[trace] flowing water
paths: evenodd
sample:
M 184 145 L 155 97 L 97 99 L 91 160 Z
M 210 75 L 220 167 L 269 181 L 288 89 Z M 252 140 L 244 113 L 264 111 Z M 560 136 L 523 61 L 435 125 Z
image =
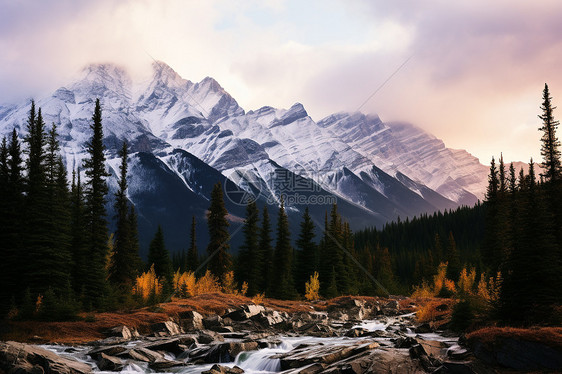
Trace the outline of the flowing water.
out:
M 276 373 L 281 371 L 280 359 L 271 358 L 278 354 L 288 352 L 302 344 L 328 347 L 334 345 L 356 344 L 358 340 L 368 339 L 388 344 L 391 339 L 384 337 L 354 338 L 342 337 L 323 338 L 307 336 L 294 337 L 282 336 L 275 337 L 280 343 L 272 343 L 270 347 L 257 350 L 239 353 L 233 362 L 219 364 L 230 367 L 237 366 L 244 369 L 245 373 L 254 374 L 261 374 Z M 401 317 L 409 317 L 410 315 L 400 316 L 383 320 L 366 320 L 353 327 L 373 331 L 380 331 L 392 329 L 401 329 L 409 336 L 417 336 L 427 340 L 438 340 L 454 347 L 458 341 L 458 337 L 447 337 L 438 333 L 416 334 L 404 327 Z M 92 347 L 72 347 L 56 345 L 43 345 L 42 347 L 63 356 L 69 357 L 90 364 L 96 373 L 116 373 L 114 372 L 103 372 L 99 370 L 95 362 L 86 354 Z M 189 366 L 180 366 L 165 370 L 168 373 L 174 373 L 191 374 L 200 373 L 211 368 L 214 364 L 204 364 L 190 365 L 186 354 L 176 357 L 172 354 L 167 354 L 167 359 L 187 362 Z M 151 373 L 157 373 L 149 368 L 147 363 L 136 362 L 127 364 L 121 372 L 126 374 Z M 137 342 L 130 342 L 127 346 L 133 347 Z

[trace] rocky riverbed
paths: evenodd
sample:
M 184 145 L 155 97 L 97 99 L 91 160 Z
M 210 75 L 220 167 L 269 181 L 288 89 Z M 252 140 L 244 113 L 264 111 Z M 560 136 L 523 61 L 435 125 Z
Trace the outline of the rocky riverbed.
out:
M 258 305 L 244 305 L 220 315 L 203 316 L 195 311 L 178 312 L 178 318 L 151 325 L 149 333 L 141 335 L 134 329 L 124 326 L 117 326 L 106 332 L 107 338 L 81 346 L 43 345 L 38 346 L 12 342 L 0 343 L 0 368 L 9 373 L 86 373 L 90 372 L 219 373 L 414 373 L 420 372 L 453 373 L 491 373 L 495 371 L 481 363 L 459 344 L 459 338 L 444 331 L 434 331 L 428 324 L 416 325 L 414 313 L 404 314 L 396 300 L 382 303 L 348 299 L 325 310 L 290 313 L 278 311 Z

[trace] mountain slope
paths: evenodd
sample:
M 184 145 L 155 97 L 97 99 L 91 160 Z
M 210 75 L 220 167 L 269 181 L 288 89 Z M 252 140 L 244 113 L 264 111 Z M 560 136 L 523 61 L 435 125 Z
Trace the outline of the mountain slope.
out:
M 447 149 L 442 141 L 410 125 L 383 123 L 378 117 L 344 113 L 336 114 L 316 123 L 308 114 L 302 104 L 297 103 L 287 110 L 267 107 L 247 112 L 213 79 L 208 77 L 197 83 L 184 79 L 163 62 L 154 62 L 152 77 L 147 82 L 135 83 L 124 69 L 110 64 L 93 64 L 83 70 L 81 78 L 37 101 L 47 124 L 56 123 L 61 139 L 63 157 L 69 171 L 82 166 L 95 98 L 100 98 L 103 111 L 104 139 L 110 171 L 110 186 L 114 186 L 119 162 L 117 152 L 124 140 L 132 147 L 129 198 L 137 206 L 142 242 L 146 245 L 158 223 L 163 224 L 170 245 L 177 250 L 187 241 L 186 234 L 191 214 L 203 222 L 212 186 L 219 181 L 225 185 L 227 207 L 232 214 L 233 231 L 242 220 L 245 205 L 237 200 L 248 192 L 257 196 L 260 205 L 269 204 L 274 210 L 283 194 L 295 229 L 304 206 L 310 205 L 314 220 L 322 227 L 325 212 L 336 200 L 341 211 L 355 229 L 370 225 L 380 225 L 399 216 L 404 217 L 470 203 L 482 194 L 482 165 L 466 152 Z M 15 127 L 23 138 L 26 134 L 25 124 L 30 103 L 26 102 L 18 105 L 0 107 L 0 134 L 5 136 Z

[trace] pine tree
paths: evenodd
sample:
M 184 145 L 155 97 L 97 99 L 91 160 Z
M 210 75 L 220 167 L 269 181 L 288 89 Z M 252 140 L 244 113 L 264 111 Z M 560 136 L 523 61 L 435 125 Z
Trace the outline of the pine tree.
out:
M 547 321 L 552 312 L 552 307 L 559 300 L 560 277 L 559 266 L 557 266 L 557 252 L 552 221 L 549 217 L 546 201 L 535 180 L 533 160 L 529 165 L 529 175 L 520 177 L 520 196 L 518 200 L 517 224 L 521 229 L 517 239 L 517 244 L 510 253 L 503 275 L 504 281 L 502 285 L 500 304 L 502 319 L 520 324 L 533 324 Z
M 130 237 L 129 239 L 131 251 L 136 254 L 135 259 L 135 265 L 134 263 L 135 273 L 137 274 L 144 269 L 144 265 L 142 260 L 138 254 L 140 249 L 138 234 L 138 223 L 136 211 L 134 205 L 130 204 L 128 219 L 129 221 Z
M 14 129 L 9 143 L 7 151 L 9 159 L 7 161 L 7 183 L 5 192 L 3 209 L 1 214 L 4 219 L 2 223 L 2 245 L 5 250 L 2 260 L 6 268 L 7 287 L 6 291 L 10 298 L 21 294 L 26 287 L 26 281 L 21 279 L 26 270 L 25 261 L 25 252 L 23 248 L 24 211 L 21 209 L 24 204 L 24 191 L 23 162 L 19 139 L 16 130 Z
M 223 198 L 222 186 L 219 181 L 213 188 L 211 195 L 211 202 L 209 210 L 207 214 L 207 221 L 209 232 L 209 243 L 207 247 L 207 253 L 209 257 L 208 268 L 213 274 L 220 279 L 232 268 L 232 261 L 229 252 L 228 254 L 230 237 L 228 230 L 229 224 L 227 220 L 228 211 L 226 209 Z
M 258 291 L 270 293 L 272 290 L 273 256 L 273 251 L 271 233 L 272 232 L 269 217 L 267 206 L 264 206 L 262 224 L 259 231 L 260 235 L 259 240 L 259 256 L 263 259 L 260 286 Z
M 315 233 L 315 227 L 309 212 L 308 206 L 307 208 L 306 206 L 300 226 L 301 230 L 300 231 L 299 237 L 296 243 L 298 250 L 296 253 L 297 263 L 297 272 L 296 279 L 297 291 L 301 294 L 305 294 L 305 284 L 317 270 L 317 246 L 314 241 Z
M 195 272 L 199 266 L 199 258 L 198 251 L 196 243 L 196 219 L 193 215 L 190 233 L 190 245 L 187 252 L 186 261 L 185 267 L 186 271 L 190 271 Z
M 32 102 L 27 128 L 28 134 L 26 138 L 28 156 L 26 164 L 27 174 L 26 184 L 25 219 L 26 223 L 24 237 L 25 257 L 21 260 L 25 267 L 26 278 L 32 294 L 44 293 L 49 287 L 50 266 L 53 266 L 50 244 L 52 240 L 49 228 L 50 212 L 50 198 L 47 186 L 47 177 L 45 161 L 46 155 L 45 149 L 46 139 L 45 127 L 40 107 L 35 117 L 35 106 Z
M 500 178 L 504 180 L 502 183 L 501 189 L 505 190 L 505 174 L 501 176 L 496 167 L 494 158 L 492 157 L 490 168 L 490 173 L 488 179 L 488 185 L 486 195 L 486 223 L 484 244 L 482 252 L 483 259 L 490 273 L 494 274 L 498 271 L 502 256 L 502 239 L 506 239 L 502 235 L 501 223 L 502 221 L 500 210 L 502 202 L 500 195 Z
M 89 156 L 84 162 L 85 173 L 88 178 L 85 192 L 86 224 L 88 231 L 88 246 L 89 266 L 86 274 L 85 293 L 88 302 L 96 307 L 103 306 L 108 293 L 106 262 L 108 251 L 108 235 L 105 206 L 108 189 L 106 179 L 109 175 L 105 168 L 105 160 L 103 140 L 102 113 L 99 99 L 97 99 L 92 119 L 93 123 L 90 127 L 93 132 L 91 139 L 87 144 L 87 151 Z
M 391 290 L 395 288 L 395 284 L 394 275 L 392 268 L 392 262 L 390 254 L 388 248 L 384 247 L 383 249 L 377 242 L 374 258 L 375 257 L 374 269 L 375 277 L 387 290 Z M 384 290 L 377 290 L 380 292 L 384 292 Z
M 293 259 L 293 250 L 291 244 L 290 233 L 288 219 L 285 210 L 283 198 L 281 201 L 278 217 L 277 234 L 274 256 L 275 261 L 274 276 L 274 281 L 273 296 L 280 299 L 294 299 L 296 296 L 296 291 L 294 287 L 292 263 Z
M 128 155 L 128 146 L 124 141 L 119 155 L 122 160 L 120 167 L 120 178 L 118 184 L 119 188 L 115 195 L 115 202 L 114 206 L 117 223 L 115 235 L 115 242 L 112 257 L 112 261 L 109 270 L 109 278 L 112 283 L 125 289 L 131 289 L 137 274 L 137 266 L 140 261 L 138 250 L 132 246 L 132 228 L 130 227 L 129 210 L 129 202 L 126 194 L 128 186 L 127 181 Z
M 256 295 L 259 291 L 259 284 L 262 271 L 262 259 L 260 255 L 259 246 L 258 228 L 259 214 L 259 210 L 254 200 L 246 205 L 246 216 L 243 227 L 244 241 L 239 251 L 238 266 L 238 272 L 239 283 L 247 282 L 248 286 L 248 296 Z
M 156 274 L 158 278 L 165 278 L 164 284 L 168 287 L 167 288 L 164 293 L 166 294 L 171 292 L 173 279 L 173 273 L 171 261 L 169 253 L 165 246 L 163 231 L 160 225 L 159 225 L 156 233 L 149 246 L 148 261 L 149 267 L 153 265 Z
M 71 189 L 71 231 L 70 229 L 71 237 L 72 259 L 73 264 L 72 275 L 72 283 L 74 290 L 77 294 L 82 294 L 87 281 L 86 277 L 88 272 L 88 256 L 87 233 L 85 226 L 86 221 L 85 216 L 84 195 L 80 175 L 80 169 L 73 171 L 73 175 Z
M 543 114 L 538 116 L 543 122 L 539 130 L 543 132 L 541 140 L 541 154 L 543 157 L 543 161 L 541 165 L 545 170 L 544 177 L 546 184 L 546 198 L 548 206 L 548 213 L 552 220 L 553 227 L 555 238 L 558 248 L 558 262 L 562 267 L 562 166 L 560 146 L 561 145 L 556 133 L 560 121 L 554 120 L 553 111 L 557 108 L 551 105 L 552 98 L 550 95 L 548 86 L 545 82 L 543 93 L 543 102 L 541 108 Z M 560 300 L 562 303 L 562 296 L 560 296 Z
M 561 157 L 560 148 L 560 142 L 555 134 L 560 121 L 555 120 L 553 116 L 553 112 L 556 107 L 553 107 L 551 103 L 552 98 L 550 95 L 548 86 L 545 82 L 545 86 L 543 92 L 543 102 L 541 108 L 543 114 L 538 116 L 543 121 L 543 125 L 538 129 L 543 131 L 541 150 L 541 154 L 544 159 L 542 166 L 545 170 L 545 175 L 546 181 L 558 181 L 561 177 L 562 169 L 560 157 Z
M 48 209 L 49 219 L 44 224 L 48 235 L 46 243 L 48 250 L 45 254 L 42 260 L 43 265 L 48 269 L 49 288 L 59 297 L 66 289 L 71 280 L 70 276 L 72 265 L 70 224 L 70 202 L 66 170 L 60 154 L 60 147 L 55 123 L 53 124 L 47 138 L 47 151 L 45 159 L 46 163 L 46 188 L 48 196 Z
M 456 243 L 452 231 L 449 234 L 449 242 L 447 254 L 447 264 L 448 262 L 446 277 L 454 281 L 458 281 L 461 270 L 462 265 L 461 264 L 460 258 Z

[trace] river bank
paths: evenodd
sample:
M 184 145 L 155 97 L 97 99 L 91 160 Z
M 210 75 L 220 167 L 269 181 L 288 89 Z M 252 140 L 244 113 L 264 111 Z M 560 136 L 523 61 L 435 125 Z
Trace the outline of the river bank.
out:
M 476 333 L 467 340 L 446 330 L 453 300 L 443 300 L 437 307 L 431 323 L 420 323 L 414 314 L 428 303 L 422 300 L 343 297 L 318 303 L 264 300 L 263 305 L 253 305 L 249 299 L 215 294 L 163 304 L 155 308 L 119 314 L 97 314 L 94 321 L 86 321 L 29 325 L 27 332 L 20 332 L 32 345 L 8 342 L 0 344 L 0 369 L 11 370 L 6 363 L 19 367 L 20 372 L 85 373 L 89 372 L 220 373 L 359 373 L 382 372 L 493 373 L 504 372 L 512 360 L 516 365 L 557 365 L 561 354 L 556 347 L 533 346 L 532 354 L 525 356 L 525 344 L 512 345 L 516 350 L 503 352 L 499 363 L 492 345 Z M 29 335 L 34 332 L 43 332 L 43 335 Z M 58 336 L 65 339 L 47 340 Z

